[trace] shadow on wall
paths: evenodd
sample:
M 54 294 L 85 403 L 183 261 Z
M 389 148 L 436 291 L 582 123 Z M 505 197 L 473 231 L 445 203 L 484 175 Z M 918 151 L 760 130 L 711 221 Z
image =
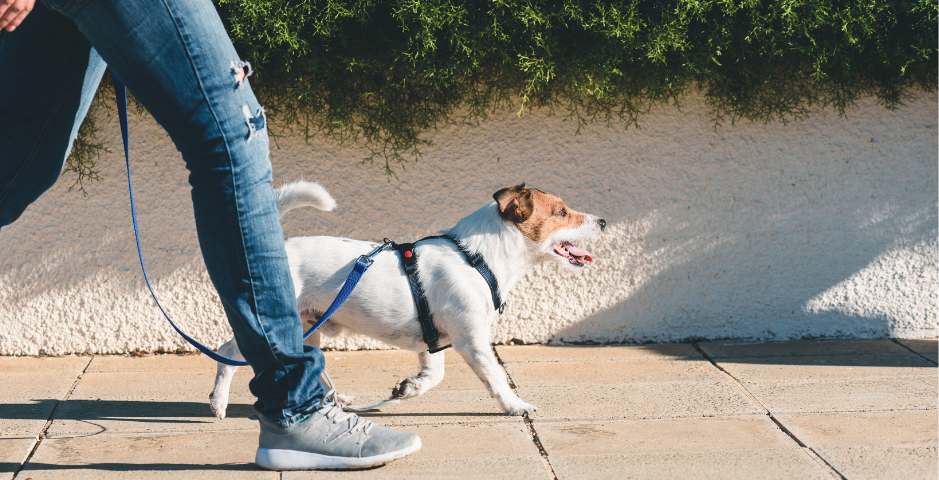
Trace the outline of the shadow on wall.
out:
M 936 335 L 936 208 L 893 208 L 889 218 L 870 223 L 855 215 L 814 217 L 807 211 L 764 220 L 758 228 L 742 233 L 714 237 L 698 236 L 674 245 L 665 238 L 680 233 L 681 229 L 652 227 L 600 248 L 613 259 L 598 262 L 617 261 L 615 251 L 631 251 L 648 262 L 633 262 L 644 266 L 622 274 L 628 281 L 603 308 L 559 330 L 550 341 L 570 343 L 604 343 L 677 341 L 673 332 L 680 332 L 684 338 L 747 338 L 768 340 L 807 337 L 919 337 Z M 904 320 L 904 311 L 921 318 L 928 327 Z M 793 244 L 782 239 L 800 238 Z

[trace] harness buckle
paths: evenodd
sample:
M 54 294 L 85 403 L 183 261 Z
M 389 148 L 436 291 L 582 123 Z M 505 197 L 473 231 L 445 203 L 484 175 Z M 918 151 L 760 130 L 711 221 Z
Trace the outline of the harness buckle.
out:
M 499 307 L 498 312 L 501 316 L 503 314 L 506 307 L 506 302 L 503 302 L 501 306 Z
M 374 250 L 367 254 L 359 257 L 359 260 L 367 264 L 367 266 L 371 266 L 373 262 L 372 258 L 379 253 L 393 245 L 392 241 L 386 238 L 385 237 L 382 244 L 375 248 Z

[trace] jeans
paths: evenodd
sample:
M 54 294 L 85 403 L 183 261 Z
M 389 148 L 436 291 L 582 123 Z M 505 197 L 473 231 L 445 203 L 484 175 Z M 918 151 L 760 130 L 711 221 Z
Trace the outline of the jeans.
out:
M 257 411 L 285 427 L 299 420 L 304 413 L 316 408 L 324 393 L 319 377 L 325 365 L 321 350 L 302 344 L 302 329 L 275 202 L 265 116 L 253 93 L 237 54 L 210 0 L 41 0 L 17 30 L 4 34 L 0 53 L 0 229 L 16 220 L 29 204 L 55 183 L 107 65 L 110 66 L 171 138 L 187 166 L 198 236 L 205 263 L 240 349 L 256 374 L 250 384 Z

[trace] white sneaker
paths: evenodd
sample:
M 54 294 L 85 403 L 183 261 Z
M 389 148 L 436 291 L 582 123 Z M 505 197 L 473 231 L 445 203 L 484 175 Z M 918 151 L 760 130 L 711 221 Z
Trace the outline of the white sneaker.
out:
M 422 445 L 420 438 L 415 434 L 397 431 L 379 425 L 352 413 L 344 412 L 336 398 L 335 390 L 330 390 L 324 399 L 323 405 L 304 419 L 286 428 L 260 416 L 260 436 L 255 462 L 261 467 L 274 470 L 335 469 L 347 469 L 364 468 L 381 465 L 406 456 L 420 449 Z

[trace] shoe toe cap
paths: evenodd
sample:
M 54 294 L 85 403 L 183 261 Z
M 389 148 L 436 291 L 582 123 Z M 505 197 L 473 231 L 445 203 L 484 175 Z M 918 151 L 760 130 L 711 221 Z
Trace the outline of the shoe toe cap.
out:
M 412 449 L 415 445 L 419 448 L 421 443 L 420 439 L 416 434 L 398 431 L 378 426 L 383 431 L 379 432 L 374 432 L 366 442 L 362 445 L 361 456 L 367 457 L 387 454 Z

